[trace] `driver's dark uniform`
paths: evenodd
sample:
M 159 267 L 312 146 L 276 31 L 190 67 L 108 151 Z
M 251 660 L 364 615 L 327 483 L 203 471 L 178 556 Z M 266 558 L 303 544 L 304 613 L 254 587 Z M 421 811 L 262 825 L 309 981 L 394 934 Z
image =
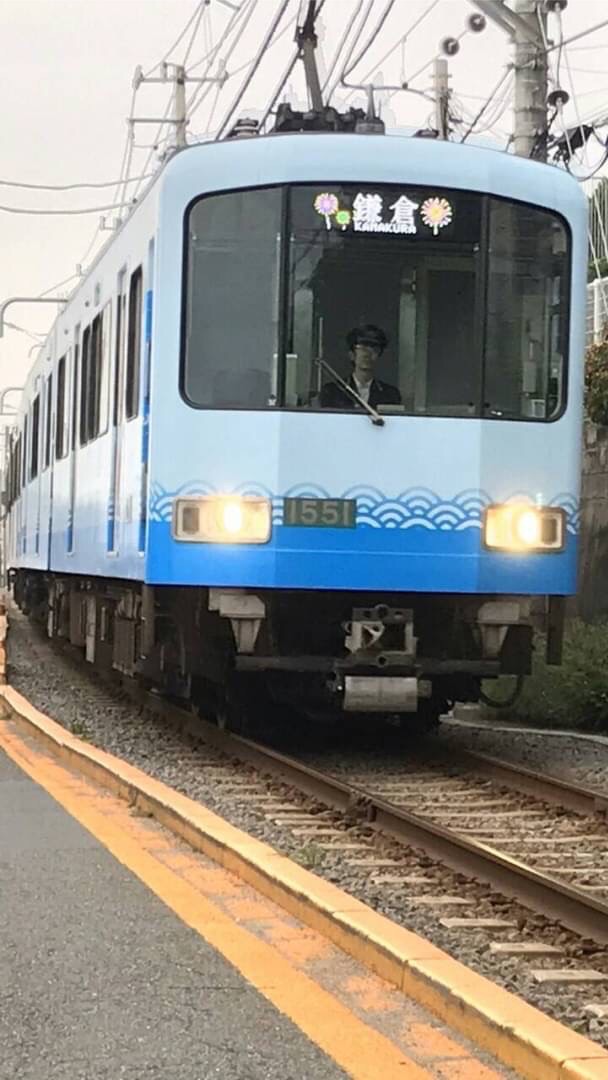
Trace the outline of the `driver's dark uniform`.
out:
M 360 407 L 353 397 L 352 399 L 336 382 L 329 382 L 322 387 L 320 395 L 320 405 L 325 408 L 342 409 L 356 409 Z M 368 402 L 371 407 L 375 409 L 378 405 L 401 404 L 401 396 L 398 388 L 374 378 L 370 384 Z M 357 387 L 352 374 L 346 381 L 353 390 L 357 391 Z

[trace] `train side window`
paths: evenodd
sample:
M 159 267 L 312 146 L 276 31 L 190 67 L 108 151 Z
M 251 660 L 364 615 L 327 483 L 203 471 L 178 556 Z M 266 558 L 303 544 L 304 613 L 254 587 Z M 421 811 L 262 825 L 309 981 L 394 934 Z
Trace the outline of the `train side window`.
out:
M 87 443 L 87 433 L 88 429 L 87 420 L 88 389 L 91 345 L 91 328 L 87 327 L 84 331 L 82 341 L 80 371 L 80 412 L 79 431 L 80 445 L 83 446 Z
M 55 457 L 58 461 L 63 458 L 67 451 L 67 441 L 65 437 L 66 411 L 66 372 L 67 358 L 65 354 L 59 361 L 57 371 L 56 414 L 55 447 Z
M 72 403 L 71 426 L 71 442 L 72 452 L 76 451 L 78 427 L 78 407 L 79 365 L 81 353 L 80 342 L 80 326 L 75 330 L 75 339 L 72 380 Z M 82 372 L 79 377 L 82 379 Z
M 108 431 L 109 415 L 109 383 L 111 367 L 111 341 L 112 319 L 112 303 L 108 302 L 101 313 L 100 326 L 100 333 L 98 347 L 98 377 L 96 381 L 96 411 L 95 436 L 104 434 Z
M 28 448 L 28 430 L 29 426 L 28 421 L 28 416 L 26 415 L 24 422 L 23 442 L 22 461 L 22 468 L 21 473 L 22 481 L 22 488 L 26 485 L 28 479 L 27 470 Z
M 53 385 L 52 374 L 46 380 L 45 418 L 45 437 L 44 460 L 43 468 L 46 470 L 50 466 L 51 450 L 52 418 L 52 383 Z
M 92 322 L 88 354 L 88 375 L 86 397 L 86 441 L 88 442 L 94 439 L 97 433 L 99 397 L 99 384 L 101 369 L 101 315 L 97 315 Z
M 12 502 L 12 489 L 13 467 L 13 445 L 11 440 L 8 446 L 8 450 L 6 458 L 5 486 L 5 503 L 7 508 L 10 509 Z
M 112 423 L 114 427 L 121 423 L 124 398 L 123 391 L 124 367 L 124 355 L 126 339 L 125 331 L 126 319 L 126 302 L 125 285 L 126 271 L 122 271 L 119 278 L 116 309 L 115 361 L 114 370 L 113 399 L 112 410 Z
M 23 457 L 23 437 L 21 433 L 18 438 L 16 459 L 15 476 L 16 495 L 19 496 L 21 493 L 23 485 L 22 463 Z
M 30 471 L 29 476 L 31 480 L 35 479 L 38 475 L 39 459 L 40 409 L 40 393 L 34 399 L 32 409 L 31 449 L 30 454 Z
M 192 206 L 187 221 L 187 263 L 181 382 L 184 395 L 189 402 L 197 407 L 259 409 L 275 406 L 277 402 L 277 369 L 279 348 L 281 239 L 284 195 L 281 187 L 242 191 L 203 197 Z
M 142 314 L 143 280 L 142 266 L 140 266 L 132 274 L 129 287 L 126 380 L 125 408 L 126 418 L 130 419 L 137 416 L 139 408 L 139 394 L 140 366 L 142 335 Z
M 490 214 L 485 361 L 484 415 L 498 418 L 547 420 L 557 417 L 565 402 L 565 374 L 567 358 L 569 272 L 569 239 L 565 225 L 555 214 L 540 208 L 491 198 Z

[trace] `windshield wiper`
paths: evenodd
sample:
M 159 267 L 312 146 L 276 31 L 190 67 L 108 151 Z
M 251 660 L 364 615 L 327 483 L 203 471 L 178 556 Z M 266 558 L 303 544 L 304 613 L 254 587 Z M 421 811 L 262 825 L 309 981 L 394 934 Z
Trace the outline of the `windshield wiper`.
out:
M 385 422 L 384 418 L 349 385 L 331 366 L 328 362 L 320 357 L 316 359 L 316 363 L 330 375 L 340 387 L 344 391 L 367 412 L 373 424 L 380 426 L 384 426 Z

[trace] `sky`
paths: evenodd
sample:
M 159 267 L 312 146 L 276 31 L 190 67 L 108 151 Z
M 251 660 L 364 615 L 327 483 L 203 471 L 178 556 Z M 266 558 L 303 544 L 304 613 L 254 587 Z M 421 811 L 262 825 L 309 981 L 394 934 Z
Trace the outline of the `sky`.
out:
M 111 187 L 61 192 L 35 191 L 3 183 L 58 185 L 107 182 L 121 176 L 135 68 L 154 71 L 192 17 L 196 16 L 168 59 L 185 64 L 193 78 L 206 70 L 201 60 L 217 45 L 239 0 L 207 0 L 198 22 L 196 0 L 0 0 L 0 40 L 3 44 L 0 107 L 0 301 L 12 296 L 37 296 L 73 274 L 111 233 L 98 228 L 103 215 L 110 226 L 119 210 L 54 216 L 8 213 L 4 208 L 71 209 L 104 207 L 116 200 L 117 189 Z M 374 43 L 354 69 L 348 81 L 394 86 L 408 80 L 413 90 L 429 91 L 432 61 L 446 35 L 459 38 L 460 52 L 449 61 L 454 113 L 470 121 L 506 70 L 512 53 L 507 36 L 490 22 L 481 35 L 467 31 L 467 18 L 477 9 L 467 0 L 396 0 Z M 258 0 L 250 20 L 237 43 L 234 34 L 218 50 L 212 74 L 217 74 L 219 60 L 226 58 L 227 81 L 219 91 L 216 84 L 188 84 L 188 92 L 206 95 L 190 118 L 190 140 L 217 130 L 283 0 Z M 608 25 L 563 50 L 551 53 L 551 77 L 571 94 L 564 116 L 568 125 L 608 108 Z M 23 330 L 6 329 L 0 341 L 0 388 L 21 384 L 37 353 L 36 345 L 53 320 L 54 304 L 22 304 L 10 306 L 5 317 Z M 267 50 L 236 115 L 254 115 L 263 110 L 293 50 L 293 23 L 300 0 L 289 0 L 276 34 L 282 36 Z M 320 68 L 323 77 L 352 19 L 362 18 L 371 0 L 326 0 L 320 21 Z M 383 93 L 378 96 L 387 125 L 424 126 L 432 113 L 432 103 L 420 93 Z M 570 0 L 562 18 L 565 38 L 608 19 L 607 0 Z M 136 124 L 130 174 L 133 178 L 160 166 L 159 152 L 153 148 L 157 125 Z M 136 93 L 134 116 L 161 117 L 170 101 L 170 86 L 144 82 Z M 509 85 L 506 81 L 486 114 L 495 125 L 487 135 L 505 145 L 511 126 Z M 362 103 L 361 92 L 338 87 L 332 100 L 338 107 Z M 301 73 L 295 72 L 288 89 L 292 101 L 301 108 L 305 101 Z M 374 16 L 356 42 L 353 60 L 385 6 L 385 0 L 375 0 Z M 170 145 L 170 127 L 165 126 L 159 149 Z M 406 40 L 385 60 L 384 56 L 410 28 Z M 64 295 L 76 282 L 76 278 L 55 291 Z M 556 41 L 557 26 L 553 18 L 548 33 Z

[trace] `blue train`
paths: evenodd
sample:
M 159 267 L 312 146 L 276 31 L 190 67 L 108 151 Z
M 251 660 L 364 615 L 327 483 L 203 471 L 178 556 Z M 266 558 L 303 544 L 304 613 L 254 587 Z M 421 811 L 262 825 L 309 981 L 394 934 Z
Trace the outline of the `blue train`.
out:
M 18 604 L 86 651 L 86 657 L 191 700 L 229 723 L 242 699 L 296 701 L 322 711 L 432 720 L 452 701 L 479 700 L 481 679 L 529 671 L 535 629 L 545 628 L 549 658 L 559 663 L 565 598 L 576 589 L 586 261 L 586 206 L 577 182 L 559 169 L 489 150 L 420 138 L 350 133 L 297 133 L 241 138 L 189 147 L 172 157 L 66 303 L 27 379 L 5 469 L 7 561 Z

